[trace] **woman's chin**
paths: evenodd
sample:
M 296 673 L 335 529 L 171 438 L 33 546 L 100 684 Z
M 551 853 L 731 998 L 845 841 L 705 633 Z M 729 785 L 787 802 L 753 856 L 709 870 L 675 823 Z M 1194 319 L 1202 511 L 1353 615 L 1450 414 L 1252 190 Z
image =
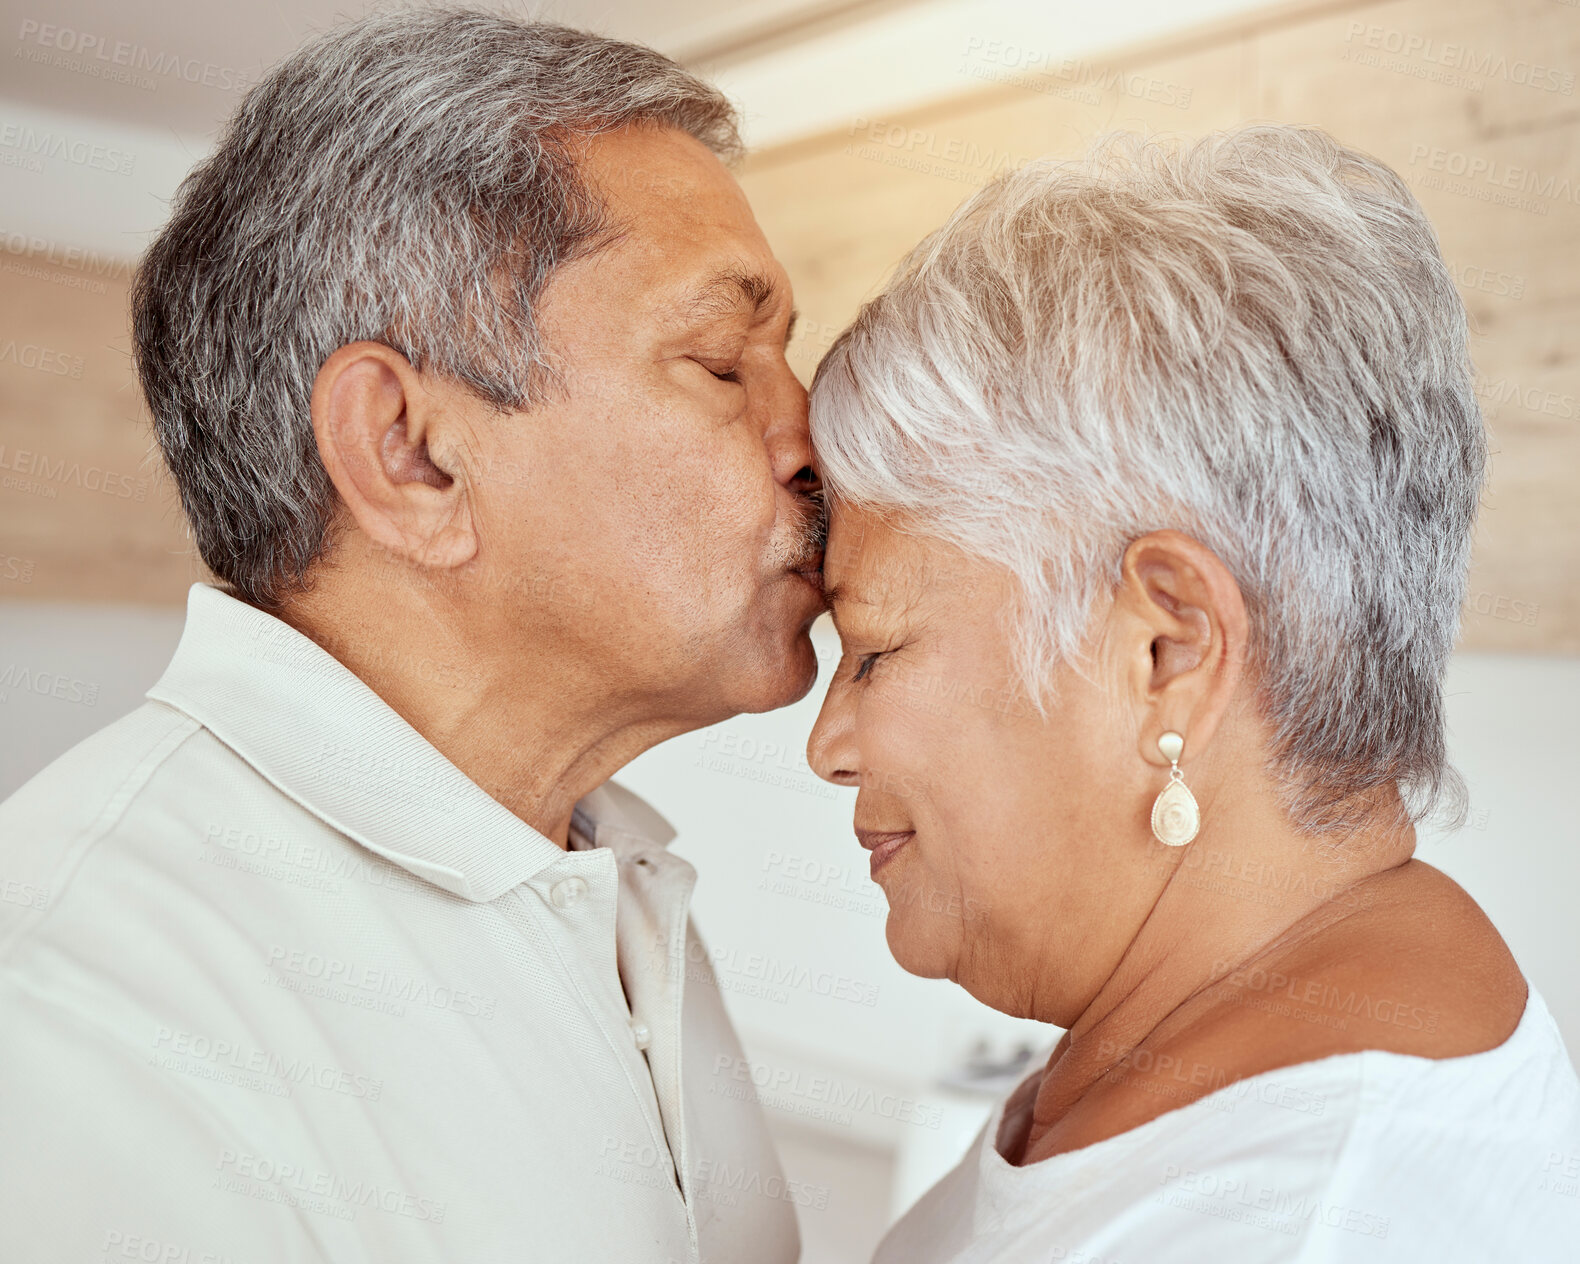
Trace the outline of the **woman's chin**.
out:
M 918 928 L 907 924 L 909 920 L 907 912 L 890 910 L 885 927 L 886 940 L 891 954 L 898 965 L 907 972 L 918 977 L 936 979 L 952 978 L 952 953 L 926 935 L 916 933 Z

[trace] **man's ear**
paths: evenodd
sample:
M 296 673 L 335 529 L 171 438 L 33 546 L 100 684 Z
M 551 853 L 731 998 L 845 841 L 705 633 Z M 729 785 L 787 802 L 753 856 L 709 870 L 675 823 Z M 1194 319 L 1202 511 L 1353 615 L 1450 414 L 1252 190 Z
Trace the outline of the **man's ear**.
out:
M 1116 625 L 1130 697 L 1140 716 L 1139 754 L 1150 763 L 1167 766 L 1156 745 L 1161 733 L 1173 731 L 1185 737 L 1185 759 L 1206 749 L 1243 677 L 1249 633 L 1248 615 L 1243 595 L 1229 568 L 1206 546 L 1179 531 L 1165 530 L 1147 534 L 1130 543 L 1122 561 L 1120 586 L 1115 599 Z
M 321 458 L 347 512 L 363 534 L 374 543 L 423 567 L 446 569 L 465 564 L 475 556 L 478 545 L 464 470 L 444 470 L 431 453 L 443 445 L 434 442 L 445 420 L 442 398 L 426 388 L 420 375 L 400 353 L 380 343 L 362 341 L 338 348 L 317 373 L 311 399 L 312 422 Z

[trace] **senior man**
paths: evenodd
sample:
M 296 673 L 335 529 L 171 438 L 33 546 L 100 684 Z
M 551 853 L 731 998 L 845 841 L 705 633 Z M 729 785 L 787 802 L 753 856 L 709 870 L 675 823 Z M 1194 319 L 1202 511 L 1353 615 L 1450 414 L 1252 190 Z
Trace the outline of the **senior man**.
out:
M 198 550 L 221 584 L 194 586 L 176 657 L 140 709 L 67 753 L 0 807 L 2 869 L 39 897 L 0 906 L 0 1256 L 8 1260 L 463 1261 L 794 1261 L 795 1209 L 757 1106 L 708 1089 L 707 1075 L 741 1053 L 687 917 L 694 869 L 665 850 L 673 830 L 609 776 L 662 739 L 804 696 L 817 672 L 807 630 L 822 608 L 820 519 L 801 388 L 783 357 L 792 319 L 788 284 L 724 163 L 740 151 L 731 108 L 719 94 L 653 51 L 557 27 L 465 12 L 402 13 L 354 23 L 303 47 L 251 91 L 143 261 L 133 295 L 135 364 Z

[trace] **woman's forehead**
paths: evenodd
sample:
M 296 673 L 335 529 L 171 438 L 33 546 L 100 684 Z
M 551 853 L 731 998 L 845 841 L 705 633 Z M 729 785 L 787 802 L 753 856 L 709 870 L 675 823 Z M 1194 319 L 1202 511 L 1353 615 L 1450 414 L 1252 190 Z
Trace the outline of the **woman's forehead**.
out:
M 974 573 L 982 567 L 953 546 L 929 536 L 901 529 L 878 513 L 839 505 L 830 513 L 830 533 L 824 561 L 825 596 L 837 618 L 879 617 L 900 609 L 913 610 L 931 599 L 942 600 L 973 586 Z

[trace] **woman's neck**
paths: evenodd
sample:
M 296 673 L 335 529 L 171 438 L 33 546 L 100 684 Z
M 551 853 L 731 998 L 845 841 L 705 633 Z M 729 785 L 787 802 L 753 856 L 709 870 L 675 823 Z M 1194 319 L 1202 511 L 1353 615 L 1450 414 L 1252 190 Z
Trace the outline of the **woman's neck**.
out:
M 1350 833 L 1340 844 L 1328 845 L 1296 831 L 1280 813 L 1243 808 L 1238 821 L 1222 821 L 1181 853 L 1158 848 L 1158 861 L 1173 867 L 1149 915 L 1107 979 L 1067 1029 L 1039 1086 L 1024 1149 L 1026 1156 L 1047 1157 L 1038 1153 L 1047 1135 L 1083 1101 L 1124 1082 L 1140 1045 L 1157 1046 L 1212 1008 L 1202 1000 L 1221 981 L 1261 959 L 1286 956 L 1369 907 L 1373 881 L 1409 862 L 1415 847 L 1414 828 L 1390 812 L 1383 816 L 1390 823 Z

